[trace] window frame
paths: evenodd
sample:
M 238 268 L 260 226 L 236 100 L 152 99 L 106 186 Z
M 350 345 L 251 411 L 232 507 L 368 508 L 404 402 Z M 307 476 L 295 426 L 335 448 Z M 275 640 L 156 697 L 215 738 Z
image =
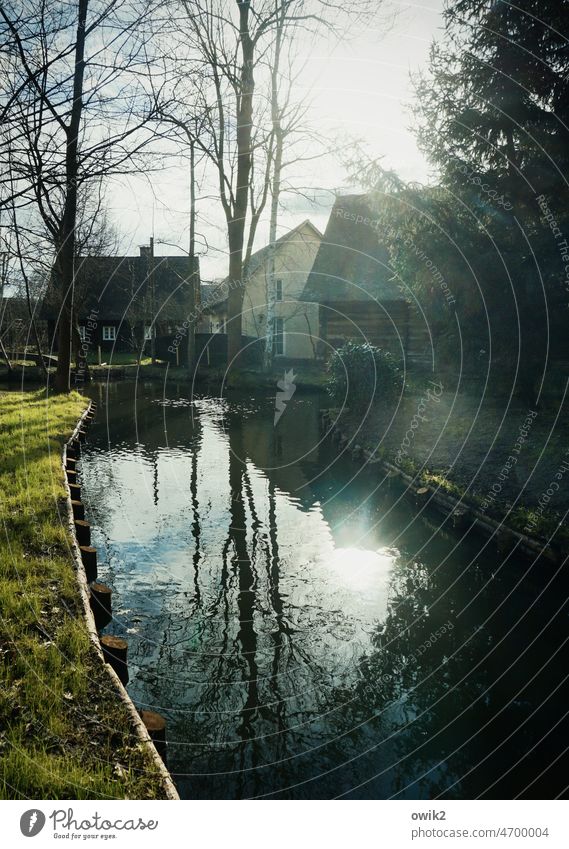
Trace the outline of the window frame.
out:
M 275 279 L 275 302 L 283 302 L 283 280 L 280 278 Z
M 102 340 L 106 342 L 112 342 L 116 341 L 116 325 L 102 325 Z

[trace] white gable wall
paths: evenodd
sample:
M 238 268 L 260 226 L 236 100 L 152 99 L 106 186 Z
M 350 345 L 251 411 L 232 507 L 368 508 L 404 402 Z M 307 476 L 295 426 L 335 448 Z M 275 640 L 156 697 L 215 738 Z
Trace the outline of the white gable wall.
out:
M 322 239 L 307 222 L 294 231 L 292 235 L 277 245 L 275 257 L 275 280 L 282 280 L 282 301 L 276 303 L 275 318 L 283 319 L 284 335 L 284 356 L 292 358 L 313 359 L 315 347 L 318 341 L 318 305 L 313 303 L 305 303 L 298 300 L 304 288 Z M 253 273 L 246 284 L 243 305 L 242 331 L 244 336 L 265 337 L 268 295 L 267 258 Z

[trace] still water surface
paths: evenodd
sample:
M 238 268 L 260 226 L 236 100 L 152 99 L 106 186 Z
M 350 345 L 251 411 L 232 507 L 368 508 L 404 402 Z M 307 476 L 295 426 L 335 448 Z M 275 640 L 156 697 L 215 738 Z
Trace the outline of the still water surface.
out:
M 191 398 L 188 386 L 122 383 L 92 388 L 100 409 L 83 452 L 81 475 L 85 501 L 101 563 L 99 577 L 113 587 L 115 620 L 108 630 L 129 638 L 130 692 L 137 706 L 156 709 L 168 718 L 169 764 L 183 798 L 400 798 L 549 797 L 559 794 L 567 783 L 562 757 L 567 738 L 566 675 L 567 594 L 553 568 L 512 556 L 505 562 L 494 553 L 492 544 L 470 532 L 461 539 L 440 526 L 443 519 L 420 513 L 386 482 L 376 466 L 363 467 L 341 456 L 319 429 L 319 408 L 327 400 L 298 392 L 274 427 L 274 398 L 232 394 L 227 398 Z

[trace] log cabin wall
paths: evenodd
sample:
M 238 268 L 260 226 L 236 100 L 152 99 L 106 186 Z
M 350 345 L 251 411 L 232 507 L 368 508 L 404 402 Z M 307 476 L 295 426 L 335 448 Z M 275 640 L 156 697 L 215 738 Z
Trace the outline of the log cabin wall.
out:
M 429 334 L 424 320 L 415 309 L 403 300 L 378 303 L 370 300 L 343 302 L 320 306 L 320 326 L 324 357 L 328 358 L 332 349 L 336 349 L 349 340 L 362 344 L 366 343 L 389 350 L 395 357 L 413 362 L 423 362 L 428 359 L 429 341 Z

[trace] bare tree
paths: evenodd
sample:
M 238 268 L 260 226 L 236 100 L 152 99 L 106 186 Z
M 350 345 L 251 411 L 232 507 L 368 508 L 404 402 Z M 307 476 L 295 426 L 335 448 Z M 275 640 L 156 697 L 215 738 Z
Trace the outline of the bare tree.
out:
M 194 55 L 201 58 L 200 73 L 208 89 L 204 96 L 210 137 L 206 151 L 217 173 L 218 191 L 226 222 L 229 254 L 228 355 L 230 361 L 237 358 L 241 347 L 243 280 L 248 259 L 252 252 L 256 229 L 271 190 L 274 221 L 278 205 L 278 185 L 281 179 L 284 144 L 281 109 L 276 96 L 265 96 L 262 83 L 268 82 L 273 94 L 278 88 L 279 64 L 287 27 L 299 33 L 339 29 L 377 11 L 382 2 L 359 0 L 347 10 L 340 4 L 327 0 L 251 0 L 181 0 L 186 13 L 185 31 Z M 275 183 L 274 168 L 275 162 L 277 174 Z
M 10 257 L 8 251 L 4 250 L 0 250 L 0 353 L 5 362 L 9 372 L 12 372 L 12 365 L 3 343 L 1 334 L 5 312 L 5 305 L 4 296 L 8 278 L 8 270 Z M 4 243 L 0 247 L 5 248 Z
M 148 73 L 146 44 L 155 3 L 132 0 L 80 0 L 64 6 L 43 1 L 23 0 L 0 5 L 0 40 L 3 44 L 2 79 L 0 86 L 0 116 L 4 119 L 0 147 L 2 194 L 13 204 L 15 219 L 40 217 L 53 249 L 54 258 L 52 272 L 59 301 L 58 337 L 59 345 L 55 390 L 69 392 L 72 338 L 77 212 L 80 195 L 91 180 L 137 168 L 133 160 L 152 137 L 149 124 L 156 109 L 144 81 Z

